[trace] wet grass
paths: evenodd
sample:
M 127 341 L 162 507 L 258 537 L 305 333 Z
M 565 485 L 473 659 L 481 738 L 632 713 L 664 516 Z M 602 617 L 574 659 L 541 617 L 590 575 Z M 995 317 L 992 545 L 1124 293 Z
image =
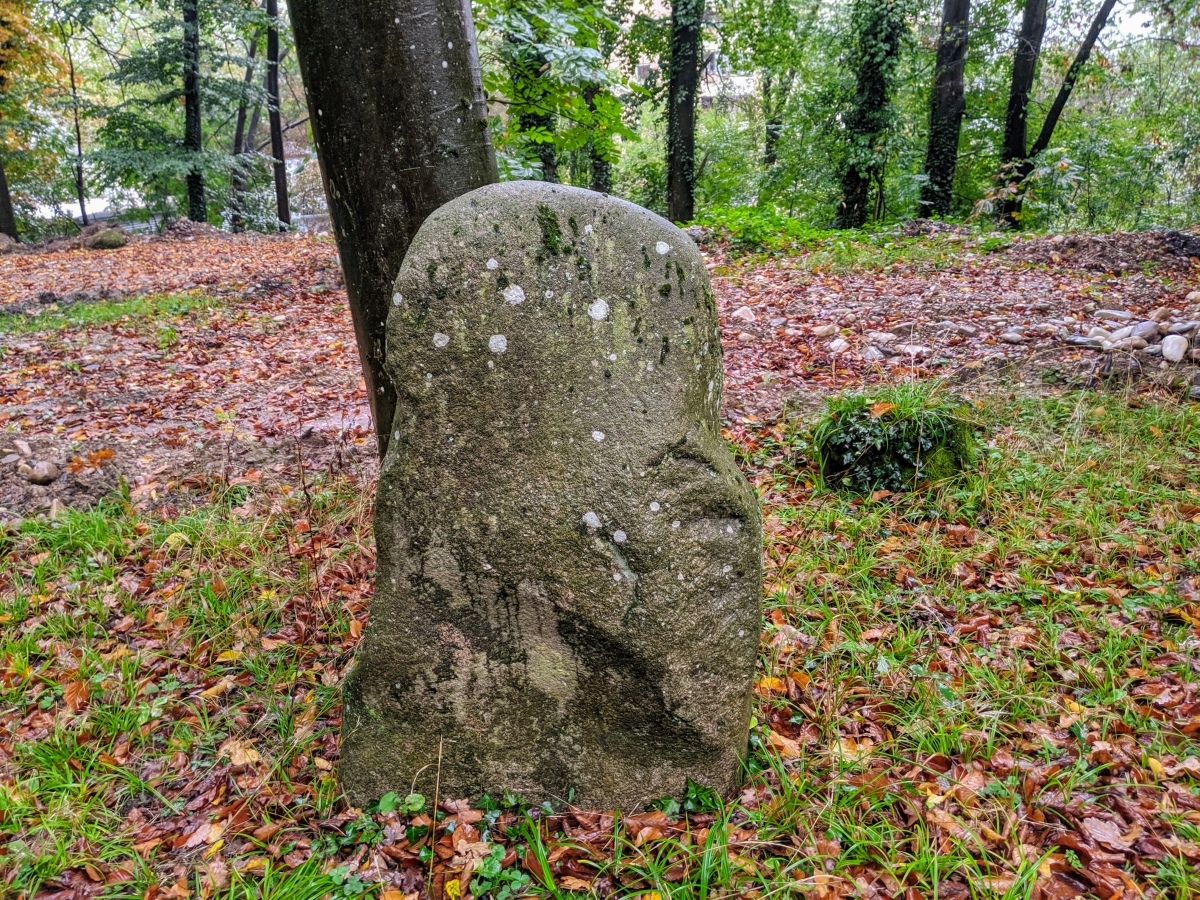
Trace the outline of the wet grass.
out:
M 340 682 L 365 618 L 372 568 L 368 492 L 347 479 L 301 489 L 217 483 L 203 487 L 191 512 L 165 519 L 119 495 L 96 509 L 29 521 L 0 539 L 0 873 L 6 897 L 111 880 L 101 896 L 326 897 L 382 896 L 394 900 L 421 889 L 429 872 L 444 896 L 889 897 L 1107 896 L 1119 869 L 1144 897 L 1185 898 L 1200 892 L 1200 766 L 1196 657 L 1200 654 L 1200 488 L 1200 423 L 1191 407 L 1071 393 L 1047 399 L 991 398 L 975 406 L 988 440 L 972 471 L 933 490 L 855 499 L 821 489 L 808 444 L 815 418 L 775 422 L 733 436 L 765 503 L 767 583 L 764 627 L 745 791 L 726 804 L 705 796 L 663 799 L 664 812 L 620 816 L 527 809 L 513 799 L 487 805 L 475 823 L 447 831 L 458 816 L 392 797 L 369 813 L 346 809 L 335 778 Z M 1118 823 L 1115 849 L 1095 843 L 1096 822 Z M 471 852 L 473 874 L 459 883 Z

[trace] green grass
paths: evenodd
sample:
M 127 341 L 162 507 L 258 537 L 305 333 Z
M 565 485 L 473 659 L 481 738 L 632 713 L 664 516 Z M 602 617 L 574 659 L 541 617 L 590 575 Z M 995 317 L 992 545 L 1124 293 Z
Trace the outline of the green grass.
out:
M 1140 801 L 1150 832 L 1175 841 L 1160 860 L 1126 859 L 1125 872 L 1147 897 L 1182 898 L 1200 894 L 1200 876 L 1187 848 L 1200 840 L 1200 819 L 1186 805 L 1162 799 L 1169 783 L 1200 801 L 1200 782 L 1180 763 L 1200 752 L 1186 703 L 1154 703 L 1158 687 L 1195 685 L 1200 608 L 1188 580 L 1200 574 L 1200 423 L 1191 407 L 1075 393 L 1047 399 L 991 398 L 977 405 L 988 443 L 966 475 L 937 489 L 875 500 L 823 490 L 808 442 L 813 420 L 781 421 L 736 434 L 736 448 L 764 498 L 767 541 L 766 615 L 745 793 L 716 807 L 698 791 L 686 818 L 644 812 L 627 818 L 489 804 L 473 832 L 438 830 L 438 853 L 429 850 L 429 823 L 394 798 L 371 814 L 345 808 L 336 784 L 338 688 L 363 618 L 373 557 L 363 487 L 341 480 L 318 487 L 310 503 L 299 490 L 215 484 L 170 522 L 138 511 L 120 496 L 93 510 L 28 522 L 0 543 L 0 842 L 5 896 L 30 897 L 66 871 L 113 878 L 108 896 L 140 897 L 155 886 L 232 900 L 372 896 L 382 873 L 421 885 L 427 872 L 451 882 L 458 836 L 487 845 L 471 879 L 476 897 L 642 896 L 676 900 L 816 896 L 1032 897 L 1046 876 L 1085 879 L 1088 863 L 1056 842 L 1085 816 L 1111 816 Z
M 87 301 L 65 305 L 49 304 L 34 314 L 16 313 L 0 313 L 0 335 L 9 334 L 16 335 L 101 326 L 125 320 L 136 321 L 151 319 L 165 319 L 186 315 L 194 311 L 214 308 L 218 305 L 212 297 L 201 294 L 179 294 L 173 295 L 141 296 L 118 300 Z M 173 343 L 170 326 L 164 326 L 159 337 L 164 349 Z
M 981 257 L 1009 246 L 1014 238 L 1010 235 L 974 229 L 964 233 L 946 233 L 908 237 L 898 233 L 894 229 L 876 232 L 862 229 L 837 230 L 816 228 L 805 222 L 758 207 L 724 207 L 711 210 L 696 221 L 727 238 L 740 266 L 754 267 L 770 256 L 790 256 L 797 270 L 838 274 L 887 270 L 895 266 L 925 270 L 961 265 L 970 256 Z

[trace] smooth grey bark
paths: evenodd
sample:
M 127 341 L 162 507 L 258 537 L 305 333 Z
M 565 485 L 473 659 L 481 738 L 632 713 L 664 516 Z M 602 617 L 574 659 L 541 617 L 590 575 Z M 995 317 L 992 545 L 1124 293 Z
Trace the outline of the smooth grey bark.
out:
M 201 101 L 199 87 L 200 64 L 198 0 L 183 0 L 183 57 L 185 116 L 184 150 L 199 155 L 202 151 L 202 132 Z M 207 208 L 203 175 L 199 163 L 195 163 L 187 175 L 188 218 L 198 222 L 207 221 Z
M 267 86 L 269 119 L 278 223 L 279 231 L 290 229 L 291 220 L 288 196 L 287 174 L 280 108 L 280 97 L 278 73 L 279 63 L 278 0 L 266 0 L 266 10 L 269 22 L 267 33 Z
M 387 314 L 392 305 L 392 285 L 413 236 L 429 214 L 448 201 L 497 179 L 469 3 L 458 0 L 291 0 L 290 9 L 294 36 L 332 221 L 345 274 L 353 320 L 380 449 L 386 452 L 397 397 L 384 369 L 384 345 Z
M 704 0 L 672 0 L 668 100 L 667 164 L 667 218 L 674 222 L 688 221 L 694 218 L 695 166 L 695 121 L 701 57 L 701 34 Z
M 968 45 L 970 0 L 944 0 L 930 110 L 930 127 L 924 171 L 927 179 L 923 186 L 920 204 L 921 214 L 944 216 L 950 214 L 962 121 L 965 108 L 964 71 Z

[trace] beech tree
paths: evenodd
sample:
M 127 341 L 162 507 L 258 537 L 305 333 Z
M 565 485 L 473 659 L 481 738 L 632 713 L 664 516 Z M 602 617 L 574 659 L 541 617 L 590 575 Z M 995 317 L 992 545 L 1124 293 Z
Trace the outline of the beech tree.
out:
M 290 7 L 293 31 L 328 203 L 349 294 L 350 306 L 381 454 L 386 451 L 397 397 L 383 369 L 386 319 L 392 304 L 392 285 L 413 236 L 428 215 L 449 200 L 497 179 L 496 163 L 488 131 L 470 3 L 453 0 L 292 0 Z
M 968 44 L 970 0 L 944 0 L 939 37 L 930 110 L 930 126 L 924 172 L 926 180 L 922 187 L 920 212 L 925 215 L 947 216 L 950 212 L 963 116 L 965 109 L 964 72 Z

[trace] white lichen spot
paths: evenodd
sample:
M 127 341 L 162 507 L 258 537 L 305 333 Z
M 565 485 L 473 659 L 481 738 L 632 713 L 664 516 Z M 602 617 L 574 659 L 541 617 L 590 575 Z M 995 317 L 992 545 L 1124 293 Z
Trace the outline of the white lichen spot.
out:
M 674 520 L 671 525 L 672 529 L 678 529 L 682 526 L 680 520 Z
M 610 354 L 608 357 L 609 361 L 615 362 L 618 360 L 618 356 L 614 353 L 615 354 Z
M 660 511 L 661 507 L 660 503 L 656 501 L 652 501 L 649 505 L 650 511 L 656 513 Z
M 443 68 L 448 68 L 448 62 L 449 61 L 443 60 L 441 64 Z
M 647 371 L 651 371 L 651 372 L 655 370 L 655 366 L 653 361 L 647 361 L 646 366 Z
M 613 576 L 614 581 L 619 582 L 621 581 L 621 573 L 619 572 L 615 572 L 614 571 Z
M 723 574 L 727 574 L 731 572 L 733 568 L 729 565 L 725 565 L 722 569 Z
M 426 373 L 426 377 L 425 375 L 427 381 L 432 381 L 433 379 L 433 374 L 431 373 Z
M 395 431 L 393 437 L 396 441 L 400 439 L 400 433 L 397 429 L 397 431 Z
M 454 46 L 452 41 L 451 41 L 447 43 L 447 48 L 449 49 L 453 49 L 453 45 Z
M 655 248 L 659 255 L 665 255 L 671 250 L 670 245 L 664 241 L 658 241 Z
M 684 575 L 681 573 L 677 575 L 677 580 L 681 582 L 685 581 L 684 580 Z
M 513 305 L 523 303 L 526 298 L 525 292 L 522 287 L 516 284 L 512 284 L 504 289 L 503 296 L 506 302 Z
M 600 321 L 606 318 L 609 313 L 609 305 L 602 299 L 598 299 L 588 306 L 588 314 L 593 320 Z
M 622 530 L 618 530 L 613 533 L 613 541 L 618 544 L 623 543 L 627 540 L 627 534 Z
M 319 117 L 323 117 L 323 110 L 319 109 L 318 111 L 318 115 Z
M 744 637 L 746 633 L 744 629 L 739 629 L 738 636 L 740 637 Z
M 398 292 L 393 294 L 392 301 L 394 306 L 398 307 L 402 305 L 403 298 L 401 293 Z
M 546 290 L 544 294 L 544 298 L 548 300 L 554 298 L 554 292 L 551 290 Z
M 594 230 L 592 224 L 585 225 L 583 230 L 586 235 L 591 235 Z
M 598 443 L 603 442 L 606 437 L 605 433 L 597 430 L 592 432 L 592 438 Z
M 507 339 L 505 335 L 501 334 L 497 334 L 490 337 L 488 345 L 490 351 L 497 354 L 505 353 L 507 349 Z
M 494 270 L 498 269 L 499 265 L 498 261 L 493 258 L 489 258 L 486 263 L 486 268 L 490 270 Z
M 494 369 L 495 365 L 494 361 L 490 360 L 488 362 L 488 368 L 490 369 Z
M 593 511 L 588 510 L 582 517 L 582 521 L 590 528 L 599 528 L 602 524 L 598 515 Z
M 433 345 L 439 349 L 446 347 L 450 341 L 449 335 L 438 332 L 433 337 Z
M 732 525 L 728 525 L 727 527 L 726 525 L 726 532 L 730 534 L 733 534 L 735 530 L 733 526 Z

